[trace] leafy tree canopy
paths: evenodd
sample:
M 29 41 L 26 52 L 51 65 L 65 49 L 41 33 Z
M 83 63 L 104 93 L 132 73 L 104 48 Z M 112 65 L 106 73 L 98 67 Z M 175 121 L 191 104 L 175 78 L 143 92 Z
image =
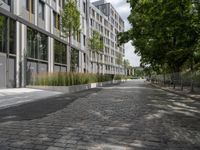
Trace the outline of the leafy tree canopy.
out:
M 199 39 L 200 31 L 200 11 L 199 7 L 200 2 L 193 0 L 177 0 L 179 1 L 171 0 L 129 0 L 131 8 L 131 13 L 128 18 L 129 21 L 132 26 L 131 30 L 119 34 L 119 44 L 124 43 L 132 39 L 132 44 L 135 46 L 136 50 L 135 52 L 141 57 L 141 62 L 144 64 L 149 64 L 153 66 L 162 66 L 166 64 L 170 67 L 172 71 L 179 71 L 180 68 L 184 63 L 186 61 L 194 56 L 194 52 L 197 51 L 197 44 Z
M 68 0 L 64 7 L 62 14 L 62 29 L 63 33 L 67 36 L 70 36 L 72 33 L 80 30 L 80 13 L 78 9 L 77 10 L 76 1 L 74 0 Z
M 88 45 L 91 50 L 97 53 L 103 52 L 103 46 L 104 48 L 103 40 L 100 35 L 97 31 L 93 31 L 92 34 L 91 39 L 90 37 Z

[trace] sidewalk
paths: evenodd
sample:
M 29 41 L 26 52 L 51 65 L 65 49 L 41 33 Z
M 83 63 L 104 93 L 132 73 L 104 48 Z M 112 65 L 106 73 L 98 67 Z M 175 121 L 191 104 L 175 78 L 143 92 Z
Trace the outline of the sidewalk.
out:
M 171 87 L 167 86 L 162 86 L 154 83 L 150 83 L 151 85 L 157 88 L 159 88 L 168 92 L 169 92 L 180 95 L 186 97 L 197 100 L 200 100 L 200 89 L 198 88 L 194 88 L 195 93 L 190 93 L 190 87 L 183 87 L 183 89 L 182 91 L 180 86 L 176 86 L 175 90 L 171 85 Z
M 58 92 L 45 90 L 41 90 L 28 88 L 16 88 L 12 89 L 0 89 L 0 109 L 5 108 L 12 106 L 18 105 L 24 103 L 37 100 L 54 96 L 64 93 Z

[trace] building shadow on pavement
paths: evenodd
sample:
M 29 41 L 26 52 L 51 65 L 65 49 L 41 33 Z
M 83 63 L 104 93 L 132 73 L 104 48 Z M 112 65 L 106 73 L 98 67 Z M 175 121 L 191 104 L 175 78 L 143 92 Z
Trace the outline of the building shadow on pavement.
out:
M 13 106 L 8 108 L 2 109 L 0 109 L 0 123 L 6 122 L 9 121 L 17 121 L 30 120 L 42 118 L 48 115 L 64 108 L 71 103 L 77 99 L 81 97 L 84 97 L 91 93 L 96 92 L 102 90 L 97 88 L 95 89 L 87 90 L 70 94 L 65 94 L 51 97 L 43 99 L 41 99 L 27 103 L 22 104 L 17 106 Z
M 58 149 L 103 150 L 194 150 L 200 149 L 200 133 L 199 102 L 177 96 L 173 94 L 167 93 L 160 90 L 147 88 L 143 85 L 136 85 L 142 88 L 126 88 L 123 93 L 124 87 L 109 87 L 72 94 L 68 100 L 67 95 L 55 100 L 59 104 L 56 104 L 52 100 L 41 103 L 33 103 L 33 107 L 25 105 L 9 110 L 0 112 L 0 141 L 2 146 L 12 148 L 49 149 Z M 30 114 L 25 114 L 28 112 L 17 112 L 23 108 L 26 110 L 30 110 Z M 40 115 L 34 114 L 34 108 Z M 15 115 L 17 119 L 13 118 L 8 118 Z M 48 103 L 48 110 L 41 110 L 46 108 Z M 69 103 L 70 105 L 66 107 Z M 39 109 L 35 107 L 40 107 Z

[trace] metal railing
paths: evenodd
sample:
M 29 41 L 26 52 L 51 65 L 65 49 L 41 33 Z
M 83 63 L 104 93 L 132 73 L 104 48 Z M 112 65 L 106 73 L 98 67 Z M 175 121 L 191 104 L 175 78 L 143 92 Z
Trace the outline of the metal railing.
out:
M 182 72 L 166 74 L 156 75 L 152 75 L 152 76 L 147 78 L 148 81 L 149 79 L 152 83 L 175 88 L 180 88 L 180 90 L 184 90 L 184 88 L 190 89 L 191 93 L 192 92 L 200 91 L 200 70 L 196 70 L 194 71 Z

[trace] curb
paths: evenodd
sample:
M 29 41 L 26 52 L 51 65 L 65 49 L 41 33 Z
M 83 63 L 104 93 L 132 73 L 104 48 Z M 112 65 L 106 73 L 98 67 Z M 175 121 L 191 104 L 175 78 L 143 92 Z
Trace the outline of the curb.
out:
M 152 83 L 149 83 L 150 85 L 156 88 L 158 88 L 164 91 L 168 92 L 181 96 L 188 98 L 190 98 L 194 100 L 200 100 L 200 98 L 195 98 L 197 97 L 192 96 L 182 93 L 177 92 L 172 90 L 163 88 L 160 86 L 156 85 Z

